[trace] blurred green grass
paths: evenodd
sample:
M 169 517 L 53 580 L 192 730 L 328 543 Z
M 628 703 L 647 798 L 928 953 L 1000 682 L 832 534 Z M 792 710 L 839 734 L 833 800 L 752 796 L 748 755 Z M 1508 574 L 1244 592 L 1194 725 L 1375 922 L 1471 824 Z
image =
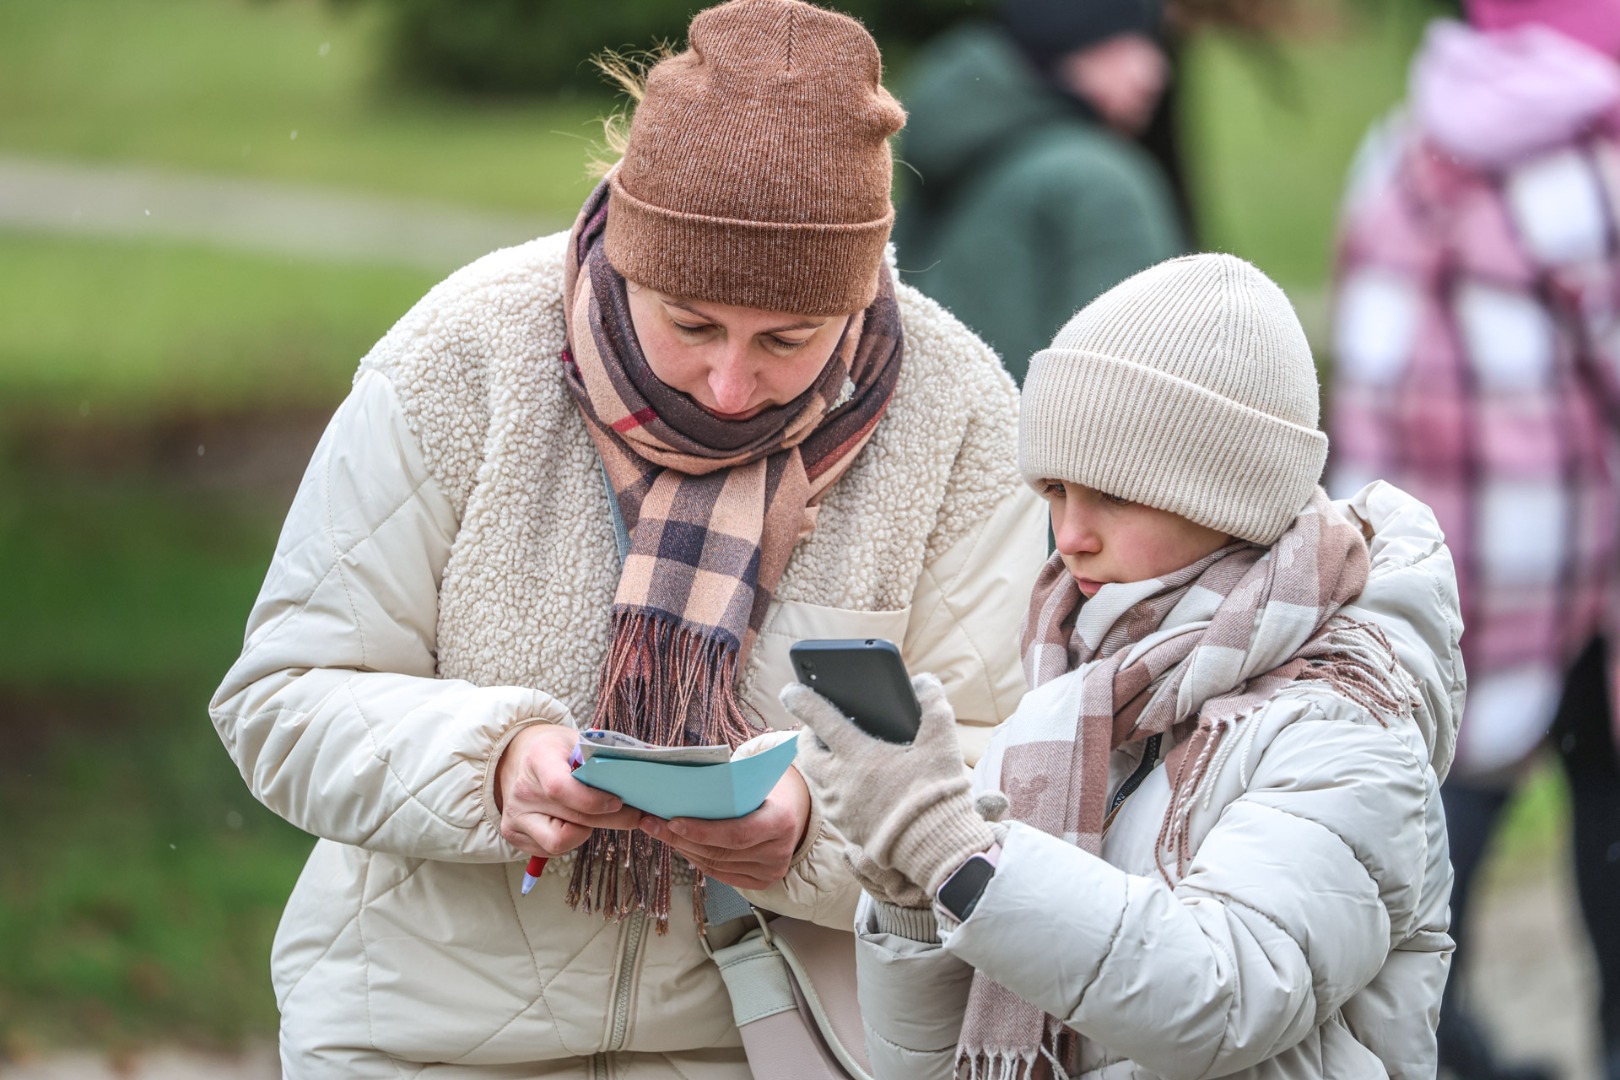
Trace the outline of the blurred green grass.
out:
M 436 280 L 433 274 L 406 268 L 317 262 L 180 245 L 0 233 L 0 304 L 17 315 L 0 321 L 0 415 L 22 406 L 32 414 L 77 418 L 80 413 L 125 425 L 169 414 L 219 413 L 330 406 L 344 394 L 359 356 Z
M 595 120 L 613 107 L 608 100 L 459 104 L 398 91 L 382 80 L 376 12 L 371 5 L 333 5 L 322 0 L 9 0 L 0 6 L 0 152 L 105 163 L 136 163 L 401 195 L 433 197 L 475 206 L 537 212 L 570 220 L 592 185 L 585 168 L 601 131 Z
M 274 1030 L 275 1014 L 265 975 L 268 941 L 310 841 L 253 801 L 207 722 L 205 702 L 240 646 L 242 621 L 266 567 L 282 507 L 228 493 L 210 493 L 128 469 L 43 474 L 0 463 L 0 566 L 12 567 L 0 628 L 0 819 L 7 822 L 0 872 L 0 1054 L 43 1044 L 102 1043 L 178 1038 L 220 1045 Z
M 248 606 L 268 562 L 286 499 L 281 488 L 207 488 L 138 456 L 92 465 L 38 454 L 35 442 L 77 442 L 193 416 L 256 424 L 281 412 L 328 411 L 341 398 L 358 357 L 431 283 L 431 274 L 387 266 L 312 262 L 187 245 L 0 233 L 0 436 L 0 550 L 10 574 L 0 622 L 0 811 L 8 825 L 0 867 L 0 1053 L 15 1045 L 184 1038 L 218 1043 L 274 1031 L 266 963 L 273 924 L 310 841 L 252 801 L 206 720 L 205 701 L 237 651 Z M 607 100 L 469 104 L 395 92 L 379 76 L 377 26 L 364 6 L 345 12 L 319 0 L 8 0 L 0 5 L 0 154 L 104 164 L 132 163 L 570 217 L 591 185 L 584 170 Z M 1229 38 L 1194 42 L 1183 70 L 1189 165 L 1209 245 L 1248 256 L 1293 287 L 1321 285 L 1341 178 L 1362 128 L 1397 98 L 1418 19 L 1409 7 L 1386 1 L 1351 29 L 1284 45 L 1279 76 Z M 1509 858 L 1540 858 L 1558 842 L 1565 813 L 1557 773 L 1544 770 L 1515 808 L 1501 848 Z
M 1207 36 L 1190 43 L 1180 76 L 1185 82 L 1183 126 L 1188 160 L 1206 246 L 1248 257 L 1292 290 L 1319 288 L 1328 276 L 1339 196 L 1348 166 L 1369 123 L 1383 115 L 1404 95 L 1406 67 L 1430 7 L 1425 3 L 1384 2 L 1335 12 L 1326 4 L 1321 24 L 1269 54 L 1230 36 Z

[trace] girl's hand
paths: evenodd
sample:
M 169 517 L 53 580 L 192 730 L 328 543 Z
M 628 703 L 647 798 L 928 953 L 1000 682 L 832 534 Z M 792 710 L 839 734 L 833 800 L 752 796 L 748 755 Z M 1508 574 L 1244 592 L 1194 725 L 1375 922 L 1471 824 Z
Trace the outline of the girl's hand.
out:
M 995 841 L 993 831 L 974 807 L 970 780 L 955 734 L 955 716 L 939 680 L 929 673 L 913 677 L 913 687 L 922 708 L 922 723 L 912 744 L 894 744 L 871 736 L 849 721 L 836 706 L 805 686 L 794 682 L 782 689 L 782 703 L 816 738 L 800 733 L 796 766 L 814 787 L 821 814 L 848 840 L 861 849 L 871 868 L 896 871 L 903 880 L 922 886 L 926 896 L 934 896 L 941 882 L 972 854 L 989 850 Z

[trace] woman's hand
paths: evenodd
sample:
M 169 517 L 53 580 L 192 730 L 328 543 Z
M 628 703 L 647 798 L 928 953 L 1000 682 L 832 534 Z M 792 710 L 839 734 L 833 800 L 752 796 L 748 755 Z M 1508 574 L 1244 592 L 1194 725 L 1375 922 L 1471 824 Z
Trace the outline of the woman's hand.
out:
M 642 815 L 638 826 L 649 835 L 673 847 L 706 876 L 741 889 L 764 889 L 784 879 L 809 822 L 811 805 L 809 789 L 797 771 L 790 766 L 760 808 L 743 817 L 724 820 L 677 818 L 666 821 L 650 815 Z
M 581 846 L 595 828 L 634 829 L 643 815 L 638 811 L 624 806 L 622 799 L 579 782 L 572 777 L 569 759 L 579 735 L 571 728 L 553 724 L 535 724 L 518 733 L 506 747 L 497 765 L 496 800 L 501 813 L 501 836 L 524 853 L 550 858 Z

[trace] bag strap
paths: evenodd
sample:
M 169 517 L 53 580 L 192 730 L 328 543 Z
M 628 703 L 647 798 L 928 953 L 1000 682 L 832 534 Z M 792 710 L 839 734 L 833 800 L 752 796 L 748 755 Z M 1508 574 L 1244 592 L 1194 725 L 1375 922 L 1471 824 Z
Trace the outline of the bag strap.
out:
M 738 1028 L 779 1013 L 797 1009 L 797 1002 L 792 989 L 790 969 L 777 948 L 763 913 L 754 907 L 752 912 L 759 922 L 759 929 L 746 934 L 735 943 L 710 952 L 729 991 L 735 1021 Z
M 753 1075 L 758 1080 L 872 1080 L 864 1049 L 864 1036 L 857 1003 L 853 999 L 853 969 L 830 990 L 851 997 L 836 1019 L 811 979 L 811 969 L 780 930 L 801 923 L 779 916 L 768 922 L 765 913 L 756 908 L 752 910 L 760 925 L 735 943 L 711 952 L 731 999 L 732 1010 Z M 849 1016 L 854 1016 L 854 1037 L 860 1042 L 852 1048 L 849 1041 Z
M 606 492 L 621 566 L 627 558 L 630 548 L 630 536 L 604 463 L 598 455 L 599 472 L 602 478 Z

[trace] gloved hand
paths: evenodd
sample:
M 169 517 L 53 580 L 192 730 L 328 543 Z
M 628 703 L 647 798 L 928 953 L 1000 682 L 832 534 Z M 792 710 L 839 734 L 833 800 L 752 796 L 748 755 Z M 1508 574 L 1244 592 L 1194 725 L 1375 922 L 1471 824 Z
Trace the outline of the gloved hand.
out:
M 780 697 L 786 709 L 820 738 L 798 740 L 797 768 L 810 784 L 822 812 L 877 870 L 897 871 L 907 883 L 922 885 L 923 901 L 930 904 L 940 885 L 968 856 L 989 850 L 996 838 L 970 797 L 970 781 L 955 734 L 955 716 L 938 678 L 925 673 L 911 680 L 922 710 L 921 726 L 913 743 L 901 745 L 880 740 L 859 729 L 833 705 L 805 685 L 794 683 L 784 688 Z M 874 878 L 872 882 L 887 892 L 895 883 Z M 856 865 L 858 876 L 868 872 Z
M 844 856 L 846 864 L 864 891 L 874 899 L 900 908 L 929 908 L 933 902 L 933 897 L 899 871 L 880 866 L 861 848 L 852 844 Z
M 899 871 L 878 866 L 859 846 L 851 845 L 843 859 L 865 892 L 876 900 L 901 908 L 931 908 L 933 897 Z M 1004 842 L 1008 828 L 1002 821 L 1009 807 L 1009 801 L 1003 793 L 991 790 L 980 792 L 973 800 L 974 809 L 991 827 L 996 842 Z

